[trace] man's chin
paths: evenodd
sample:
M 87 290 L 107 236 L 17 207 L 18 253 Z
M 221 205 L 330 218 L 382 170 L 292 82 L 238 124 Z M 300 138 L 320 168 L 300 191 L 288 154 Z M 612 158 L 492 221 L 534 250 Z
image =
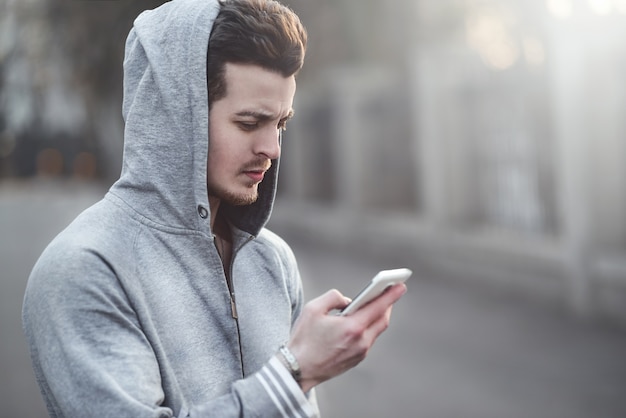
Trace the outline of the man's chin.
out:
M 256 189 L 252 192 L 248 193 L 234 193 L 226 191 L 216 193 L 212 194 L 217 197 L 224 203 L 226 203 L 232 206 L 245 206 L 250 205 L 254 203 L 258 200 L 258 193 Z
M 255 196 L 245 197 L 240 197 L 227 200 L 224 201 L 232 206 L 245 206 L 250 205 L 254 203 L 258 200 L 258 195 L 253 195 Z

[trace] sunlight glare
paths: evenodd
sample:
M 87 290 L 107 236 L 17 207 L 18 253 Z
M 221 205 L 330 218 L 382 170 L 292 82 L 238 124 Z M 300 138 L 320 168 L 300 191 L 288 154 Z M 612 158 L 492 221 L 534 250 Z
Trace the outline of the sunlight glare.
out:
M 588 0 L 588 3 L 591 10 L 594 13 L 602 16 L 610 14 L 612 10 L 612 4 L 611 0 Z
M 618 12 L 622 14 L 626 14 L 626 0 L 614 0 L 613 5 Z
M 479 53 L 486 64 L 495 69 L 502 70 L 511 67 L 517 60 L 519 56 L 519 52 L 517 47 L 509 32 L 508 28 L 502 17 L 494 14 L 489 14 L 485 13 L 467 19 L 466 27 L 467 33 L 467 39 L 470 46 Z
M 571 17 L 573 10 L 573 6 L 571 0 L 547 0 L 547 7 L 550 12 L 556 17 L 561 19 L 565 19 Z

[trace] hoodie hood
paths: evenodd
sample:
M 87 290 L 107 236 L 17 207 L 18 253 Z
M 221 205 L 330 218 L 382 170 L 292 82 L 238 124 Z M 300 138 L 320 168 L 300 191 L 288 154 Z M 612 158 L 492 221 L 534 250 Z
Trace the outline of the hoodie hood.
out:
M 110 190 L 142 217 L 154 224 L 170 228 L 210 232 L 209 222 L 210 218 L 206 179 L 209 142 L 209 113 L 206 69 L 207 51 L 211 30 L 220 7 L 218 0 L 173 0 L 153 10 L 145 11 L 136 19 L 127 39 L 124 63 L 124 88 L 123 115 L 125 120 L 123 165 L 120 178 Z M 279 161 L 273 161 L 272 167 L 259 187 L 259 198 L 254 204 L 240 207 L 230 207 L 222 202 L 222 208 L 226 208 L 231 224 L 255 237 L 269 220 L 275 196 Z

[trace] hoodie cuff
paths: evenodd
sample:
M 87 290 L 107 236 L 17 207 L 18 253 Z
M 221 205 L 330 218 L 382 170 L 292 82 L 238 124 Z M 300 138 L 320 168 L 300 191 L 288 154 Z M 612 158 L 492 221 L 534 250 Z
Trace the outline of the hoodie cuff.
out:
M 264 388 L 283 417 L 319 417 L 319 412 L 317 408 L 316 403 L 309 400 L 309 396 L 302 391 L 299 385 L 292 376 L 290 372 L 280 360 L 277 356 L 273 356 L 270 360 L 256 375 Z

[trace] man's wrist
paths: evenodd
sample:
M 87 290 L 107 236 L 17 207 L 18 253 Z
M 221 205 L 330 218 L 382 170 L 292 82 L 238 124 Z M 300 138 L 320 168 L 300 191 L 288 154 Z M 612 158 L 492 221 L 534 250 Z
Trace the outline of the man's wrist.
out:
M 296 382 L 300 383 L 301 379 L 301 370 L 298 362 L 296 358 L 286 345 L 282 345 L 279 349 L 278 353 L 280 358 L 282 362 L 289 371 L 292 376 Z

